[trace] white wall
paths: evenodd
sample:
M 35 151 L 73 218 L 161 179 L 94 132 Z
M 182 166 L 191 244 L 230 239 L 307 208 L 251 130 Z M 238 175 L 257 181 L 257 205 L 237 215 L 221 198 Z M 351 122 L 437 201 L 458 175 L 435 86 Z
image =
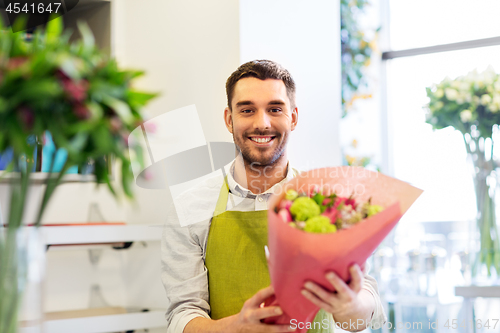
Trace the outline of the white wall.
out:
M 297 85 L 297 104 L 299 112 L 299 120 L 297 128 L 291 135 L 289 145 L 289 160 L 298 170 L 307 170 L 320 167 L 340 165 L 339 124 L 341 110 L 340 31 L 340 17 L 339 2 L 324 0 L 303 1 L 299 0 L 240 0 L 240 46 L 242 63 L 255 59 L 270 59 L 278 62 L 290 71 Z

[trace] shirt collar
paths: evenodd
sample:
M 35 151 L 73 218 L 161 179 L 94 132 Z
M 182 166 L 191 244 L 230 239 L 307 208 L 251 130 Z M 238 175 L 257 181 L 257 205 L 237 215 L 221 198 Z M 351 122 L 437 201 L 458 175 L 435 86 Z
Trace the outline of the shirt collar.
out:
M 227 176 L 229 189 L 231 193 L 242 197 L 255 198 L 257 195 L 253 193 L 248 189 L 238 183 L 234 178 L 234 161 Z M 258 195 L 267 195 L 268 196 L 276 192 L 276 190 L 293 178 L 299 173 L 288 164 L 287 174 L 285 178 L 278 183 L 274 185 L 266 191 Z

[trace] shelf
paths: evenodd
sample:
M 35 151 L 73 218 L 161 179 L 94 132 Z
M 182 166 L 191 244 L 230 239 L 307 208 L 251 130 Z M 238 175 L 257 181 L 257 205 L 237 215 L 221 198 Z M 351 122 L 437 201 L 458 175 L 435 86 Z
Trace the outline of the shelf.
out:
M 455 296 L 461 296 L 466 298 L 487 297 L 500 297 L 500 286 L 456 286 L 455 289 Z
M 163 226 L 159 225 L 104 225 L 78 225 L 56 226 L 41 226 L 44 242 L 48 245 L 94 244 L 109 243 L 115 243 L 141 241 L 159 241 L 161 238 Z
M 48 320 L 43 323 L 44 332 L 51 333 L 99 333 L 125 331 L 162 327 L 166 327 L 165 310 L 152 310 L 154 311 L 103 315 L 81 317 L 52 320 Z M 36 328 L 30 327 L 24 327 L 18 330 L 22 333 L 40 332 Z
M 67 174 L 63 176 L 61 183 L 90 182 L 95 182 L 95 176 L 93 175 L 71 174 Z M 48 178 L 48 173 L 42 172 L 35 172 L 30 174 L 30 182 L 33 184 L 44 184 Z M 0 171 L 0 183 L 7 183 L 14 179 L 19 179 L 19 172 L 10 172 L 7 174 L 5 174 L 5 171 Z M 56 174 L 53 174 L 53 177 L 56 177 Z

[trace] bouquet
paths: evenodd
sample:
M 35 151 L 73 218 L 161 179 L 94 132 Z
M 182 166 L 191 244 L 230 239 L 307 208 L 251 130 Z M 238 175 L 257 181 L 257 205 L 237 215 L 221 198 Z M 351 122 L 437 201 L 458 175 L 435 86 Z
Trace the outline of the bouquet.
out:
M 362 265 L 392 229 L 403 215 L 423 191 L 402 181 L 359 167 L 344 166 L 312 170 L 299 176 L 287 183 L 279 194 L 275 194 L 271 200 L 268 212 L 269 271 L 275 292 L 274 298 L 267 301 L 266 305 L 279 305 L 285 314 L 267 320 L 268 323 L 289 324 L 294 319 L 303 323 L 312 322 L 319 308 L 301 295 L 301 290 L 306 281 L 312 281 L 333 292 L 332 286 L 325 278 L 326 272 L 333 271 L 345 281 L 350 280 L 349 267 L 354 264 Z
M 487 276 L 491 276 L 493 271 L 500 276 L 500 244 L 497 236 L 499 232 L 495 208 L 495 186 L 489 179 L 496 179 L 499 165 L 494 153 L 495 140 L 494 130 L 498 131 L 500 120 L 500 75 L 495 72 L 491 66 L 484 71 L 479 73 L 475 70 L 453 80 L 446 78 L 439 83 L 427 88 L 427 95 L 430 101 L 426 106 L 427 111 L 426 120 L 436 130 L 451 126 L 462 133 L 466 149 L 471 166 L 475 190 L 477 211 L 476 223 L 478 232 L 473 232 L 479 244 L 471 251 L 473 255 L 472 276 L 476 277 L 484 269 Z
M 341 229 L 347 229 L 364 219 L 370 217 L 383 210 L 381 205 L 371 205 L 371 197 L 367 202 L 359 203 L 353 196 L 345 197 L 339 196 L 335 193 L 328 195 L 316 190 L 309 194 L 305 192 L 299 193 L 292 189 L 286 192 L 285 199 L 276 207 L 275 211 L 282 219 L 292 227 L 308 232 L 317 233 L 331 233 Z

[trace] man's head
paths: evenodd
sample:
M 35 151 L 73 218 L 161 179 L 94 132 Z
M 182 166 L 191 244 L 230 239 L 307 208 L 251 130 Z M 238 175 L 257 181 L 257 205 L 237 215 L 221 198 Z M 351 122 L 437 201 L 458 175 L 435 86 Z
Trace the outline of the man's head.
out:
M 277 63 L 269 60 L 253 60 L 241 65 L 235 72 L 233 72 L 226 82 L 226 91 L 229 110 L 232 110 L 232 100 L 236 83 L 241 79 L 248 77 L 254 77 L 261 80 L 272 79 L 281 80 L 285 85 L 288 97 L 291 103 L 292 108 L 295 108 L 295 83 L 291 75 L 287 70 Z
M 257 168 L 287 163 L 286 150 L 286 146 L 290 132 L 294 130 L 298 120 L 298 112 L 295 106 L 295 84 L 289 72 L 276 63 L 267 60 L 251 61 L 242 65 L 228 78 L 226 86 L 229 104 L 224 113 L 226 126 L 233 135 L 234 141 L 247 165 L 251 165 Z

